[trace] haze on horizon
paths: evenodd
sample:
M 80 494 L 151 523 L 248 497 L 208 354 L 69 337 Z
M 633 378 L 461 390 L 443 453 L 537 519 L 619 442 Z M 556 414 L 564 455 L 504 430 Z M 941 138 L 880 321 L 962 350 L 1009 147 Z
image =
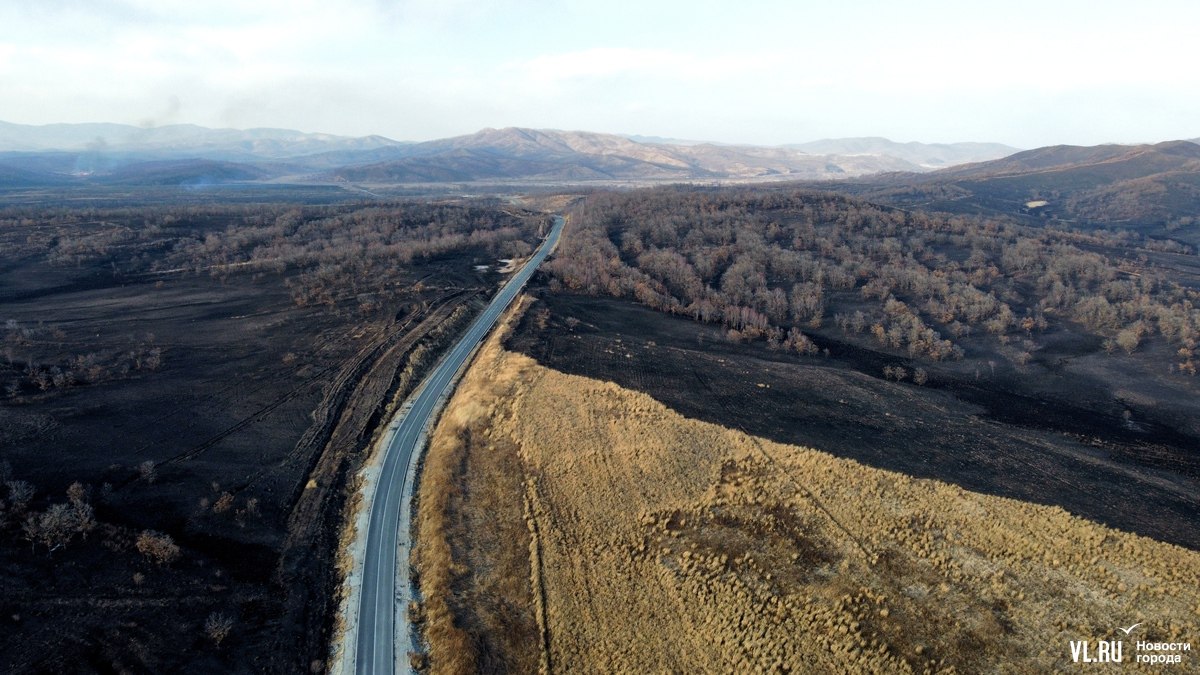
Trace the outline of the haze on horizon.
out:
M 507 126 L 588 130 L 741 143 L 778 144 L 835 137 L 885 136 L 898 141 L 993 141 L 1026 148 L 1060 143 L 1149 142 L 1200 136 L 1200 72 L 1193 67 L 1194 26 L 1200 25 L 1200 5 L 1190 0 L 1014 2 L 982 4 L 936 0 L 794 3 L 747 0 L 736 4 L 673 0 L 647 5 L 627 0 L 556 2 L 511 0 L 347 0 L 336 3 L 296 0 L 179 2 L 159 0 L 17 0 L 0 5 L 0 120 L 29 124 L 96 121 L 146 125 L 192 123 L 215 127 L 280 127 L 348 135 L 379 134 L 401 140 L 424 140 Z

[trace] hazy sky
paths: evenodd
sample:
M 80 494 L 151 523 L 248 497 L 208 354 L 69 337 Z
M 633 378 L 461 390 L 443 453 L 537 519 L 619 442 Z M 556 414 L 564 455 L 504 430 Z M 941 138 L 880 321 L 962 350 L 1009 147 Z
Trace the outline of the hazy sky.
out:
M 1027 148 L 1047 144 L 1153 141 L 1200 137 L 1200 79 L 1196 43 L 1200 28 L 1200 3 L 1195 0 L 1086 1 L 856 0 L 727 1 L 577 0 L 1 0 L 0 5 L 0 120 L 24 123 L 103 121 L 150 125 L 187 122 L 210 126 L 262 126 L 419 140 L 469 133 L 484 127 L 527 126 L 770 144 L 875 134 L 903 141 L 998 141 Z

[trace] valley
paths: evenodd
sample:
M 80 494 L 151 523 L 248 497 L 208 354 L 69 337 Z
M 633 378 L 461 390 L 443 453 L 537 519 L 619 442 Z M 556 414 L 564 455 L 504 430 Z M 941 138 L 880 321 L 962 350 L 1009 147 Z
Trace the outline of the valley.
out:
M 1193 67 L 1200 2 L 741 2 L 246 2 L 242 0 L 0 1 L 0 674 L 522 675 L 692 673 L 996 675 L 1200 673 L 1200 68 Z
M 831 183 L 804 169 L 790 152 L 504 128 L 430 144 L 278 137 L 256 153 L 308 152 L 324 144 L 332 154 L 233 161 L 214 145 L 209 156 L 149 158 L 48 181 L 69 156 L 20 157 L 1 206 L 0 569 L 4 669 L 60 672 L 74 664 L 115 671 L 348 672 L 355 633 L 339 609 L 358 590 L 350 543 L 373 447 L 410 397 L 562 213 L 562 240 L 474 360 L 421 455 L 394 480 L 416 481 L 413 566 L 397 563 L 393 581 L 414 593 L 403 607 L 382 601 L 369 670 L 396 661 L 419 672 L 714 670 L 913 672 L 992 672 L 1000 662 L 1027 673 L 1062 667 L 1068 642 L 1138 622 L 1153 640 L 1185 640 L 1198 625 L 1200 409 L 1195 348 L 1200 336 L 1200 271 L 1188 192 L 1192 145 L 1041 149 L 981 163 L 935 168 L 996 146 L 901 146 L 874 138 L 812 143 L 812 152 L 846 151 L 867 175 Z M 871 153 L 903 151 L 927 166 L 882 174 Z M 1103 191 L 1139 207 L 1124 219 L 1085 209 Z M 389 645 L 388 611 L 417 637 Z M 758 164 L 744 174 L 711 167 L 753 156 Z

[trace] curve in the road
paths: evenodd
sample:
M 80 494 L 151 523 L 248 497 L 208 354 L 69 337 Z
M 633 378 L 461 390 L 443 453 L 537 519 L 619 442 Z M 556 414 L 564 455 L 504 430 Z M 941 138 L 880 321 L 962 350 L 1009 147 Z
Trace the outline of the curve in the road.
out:
M 398 656 L 404 660 L 399 665 L 407 671 L 407 648 L 397 650 L 397 627 L 405 637 L 410 629 L 406 620 L 397 625 L 397 608 L 406 613 L 405 592 L 398 594 L 397 579 L 407 586 L 410 518 L 408 505 L 413 492 L 415 460 L 424 444 L 427 430 L 441 405 L 449 396 L 460 372 L 476 349 L 537 268 L 557 243 L 565 220 L 556 216 L 550 233 L 534 255 L 505 285 L 423 383 L 406 411 L 402 410 L 392 423 L 375 494 L 371 502 L 359 597 L 354 664 L 355 673 L 395 673 Z M 399 644 L 408 645 L 412 640 L 401 637 Z

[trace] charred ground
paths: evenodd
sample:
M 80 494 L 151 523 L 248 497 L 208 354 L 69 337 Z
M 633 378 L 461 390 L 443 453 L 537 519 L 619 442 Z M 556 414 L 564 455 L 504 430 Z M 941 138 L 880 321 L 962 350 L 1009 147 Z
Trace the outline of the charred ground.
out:
M 86 670 L 125 672 L 239 671 L 298 672 L 323 669 L 336 586 L 335 548 L 352 470 L 393 400 L 406 392 L 500 280 L 494 261 L 528 251 L 545 219 L 492 202 L 434 203 L 426 201 L 382 204 L 207 204 L 63 207 L 32 204 L 0 211 L 0 332 L 4 350 L 0 365 L 0 596 L 0 670 L 19 672 Z

